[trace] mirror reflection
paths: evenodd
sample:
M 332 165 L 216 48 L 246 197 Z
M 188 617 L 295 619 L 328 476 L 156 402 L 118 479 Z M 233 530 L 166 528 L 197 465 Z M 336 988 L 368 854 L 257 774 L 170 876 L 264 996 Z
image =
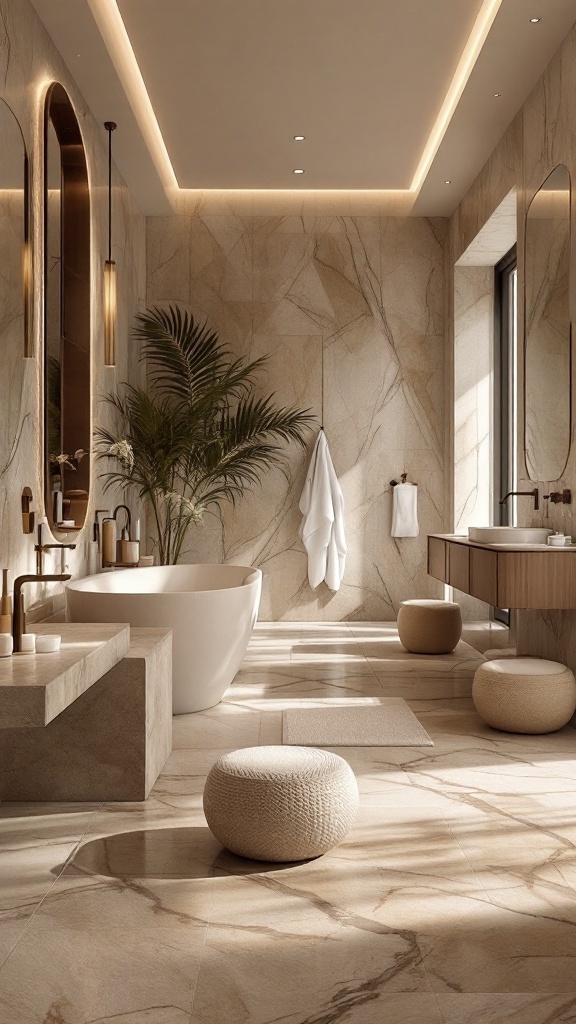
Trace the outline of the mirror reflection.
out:
M 63 87 L 55 83 L 47 95 L 45 116 L 45 314 L 44 381 L 45 439 L 45 506 L 50 525 L 57 530 L 79 530 L 84 523 L 88 504 L 90 472 L 90 205 L 86 159 L 80 129 L 71 103 Z
M 571 329 L 569 305 L 570 259 L 570 178 L 568 169 L 560 164 L 549 176 L 534 197 L 527 212 L 525 258 L 525 448 L 527 471 L 530 479 L 537 481 L 554 481 L 562 476 L 569 456 L 571 431 Z
M 21 128 L 13 112 L 4 101 L 0 99 L 0 136 L 2 143 L 0 150 L 0 343 L 3 356 L 12 352 L 17 359 L 30 355 L 29 346 L 28 302 L 30 263 L 28 224 L 28 162 Z M 7 386 L 11 378 L 8 373 L 3 375 Z

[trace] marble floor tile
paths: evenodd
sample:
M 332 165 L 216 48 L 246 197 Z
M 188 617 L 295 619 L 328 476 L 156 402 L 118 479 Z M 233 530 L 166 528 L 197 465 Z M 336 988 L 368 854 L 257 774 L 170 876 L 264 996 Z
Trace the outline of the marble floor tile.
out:
M 541 994 L 505 993 L 494 994 L 478 993 L 458 993 L 452 994 L 438 993 L 436 999 L 444 1024 L 505 1024 L 576 1024 L 576 990 L 562 994 L 548 993 Z
M 192 714 L 175 716 L 173 720 L 173 750 L 188 748 L 195 749 L 229 745 L 230 749 L 258 744 L 261 714 L 249 707 L 233 706 L 224 701 L 212 708 Z
M 53 886 L 64 865 L 93 820 L 99 806 L 79 805 L 65 805 L 5 804 L 0 807 L 0 964 L 7 958 L 43 899 Z
M 194 1001 L 194 1011 L 207 1022 L 218 1024 L 224 1019 L 230 1024 L 247 1020 L 254 1024 L 266 1024 L 298 1013 L 302 1021 L 317 1019 L 338 1020 L 347 1008 L 359 1008 L 369 992 L 379 996 L 389 992 L 431 992 L 417 943 L 409 932 L 378 925 L 371 916 L 351 912 L 297 886 L 297 872 L 280 872 L 216 881 L 206 945 Z M 220 990 L 217 1002 L 212 998 L 216 986 Z
M 546 736 L 518 736 L 492 730 L 480 720 L 467 693 L 478 650 L 508 645 L 508 632 L 477 622 L 463 635 L 477 649 L 454 659 L 416 661 L 399 648 L 392 623 L 259 623 L 241 671 L 220 705 L 201 713 L 175 718 L 173 751 L 147 802 L 70 806 L 3 805 L 0 812 L 0 1024 L 477 1024 L 576 1024 L 576 734 L 571 727 Z M 282 709 L 328 699 L 340 704 L 375 702 L 388 695 L 402 695 L 434 740 L 434 748 L 333 748 L 355 770 L 361 798 L 358 816 L 343 843 L 317 860 L 294 865 L 262 864 L 224 852 L 207 828 L 201 802 L 206 775 L 219 756 L 236 747 L 281 743 Z
M 511 643 L 510 636 L 510 630 L 504 624 L 496 622 L 466 622 L 463 624 L 462 639 L 482 653 L 489 649 L 504 648 L 509 647 Z
M 204 946 L 205 929 L 177 927 L 158 930 L 155 922 L 147 928 L 128 927 L 90 933 L 85 928 L 38 930 L 30 926 L 3 968 L 0 991 L 0 1024 L 61 1024 L 84 1024 L 88 1021 L 115 1022 L 125 1016 L 127 1020 L 139 1024 L 147 1011 L 153 1023 L 155 1011 L 171 1009 L 178 1024 L 189 1020 Z

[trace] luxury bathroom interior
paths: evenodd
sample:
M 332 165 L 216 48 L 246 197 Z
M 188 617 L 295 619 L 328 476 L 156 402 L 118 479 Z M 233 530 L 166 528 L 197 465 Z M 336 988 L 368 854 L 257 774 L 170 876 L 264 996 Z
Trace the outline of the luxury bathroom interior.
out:
M 0 569 L 0 1023 L 13 1024 L 547 1024 L 576 1022 L 576 458 L 571 334 L 576 298 L 576 3 L 568 0 L 0 0 Z

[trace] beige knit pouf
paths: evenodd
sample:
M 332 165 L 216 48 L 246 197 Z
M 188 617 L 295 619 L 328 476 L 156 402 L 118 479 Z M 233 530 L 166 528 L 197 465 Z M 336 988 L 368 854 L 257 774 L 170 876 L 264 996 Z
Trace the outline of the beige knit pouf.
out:
M 534 657 L 521 657 L 489 661 L 482 665 L 476 672 L 473 683 L 472 696 L 477 711 L 487 724 L 497 729 L 514 733 L 537 734 L 555 731 L 568 723 L 576 709 L 576 682 L 573 672 L 563 664 Z
M 210 770 L 204 790 L 204 810 L 209 827 L 218 840 L 233 853 L 259 861 L 286 862 L 304 860 L 324 854 L 345 837 L 357 813 L 359 799 L 357 783 L 353 771 L 344 759 L 326 750 L 294 746 L 263 746 L 240 749 L 224 755 Z
M 452 652 L 461 638 L 462 622 L 460 606 L 454 602 L 426 599 L 415 599 L 402 602 L 398 611 L 397 626 L 400 641 L 407 651 L 418 654 L 444 654 Z

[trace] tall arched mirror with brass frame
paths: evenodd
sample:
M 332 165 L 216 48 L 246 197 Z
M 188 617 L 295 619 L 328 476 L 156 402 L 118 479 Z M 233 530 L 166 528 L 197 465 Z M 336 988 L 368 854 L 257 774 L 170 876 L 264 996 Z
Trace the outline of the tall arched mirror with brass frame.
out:
M 81 530 L 86 517 L 90 486 L 91 396 L 90 199 L 86 156 L 79 124 L 69 97 L 61 84 L 55 83 L 49 88 L 45 103 L 44 134 L 45 177 L 44 198 L 45 283 L 44 336 L 44 493 L 46 513 L 53 532 Z
M 524 349 L 525 451 L 527 473 L 531 480 L 552 482 L 562 477 L 569 457 L 571 441 L 571 382 L 572 370 L 570 298 L 571 276 L 571 232 L 570 228 L 571 182 L 567 166 L 558 165 L 545 180 L 533 198 L 527 211 L 525 243 L 525 345 Z

